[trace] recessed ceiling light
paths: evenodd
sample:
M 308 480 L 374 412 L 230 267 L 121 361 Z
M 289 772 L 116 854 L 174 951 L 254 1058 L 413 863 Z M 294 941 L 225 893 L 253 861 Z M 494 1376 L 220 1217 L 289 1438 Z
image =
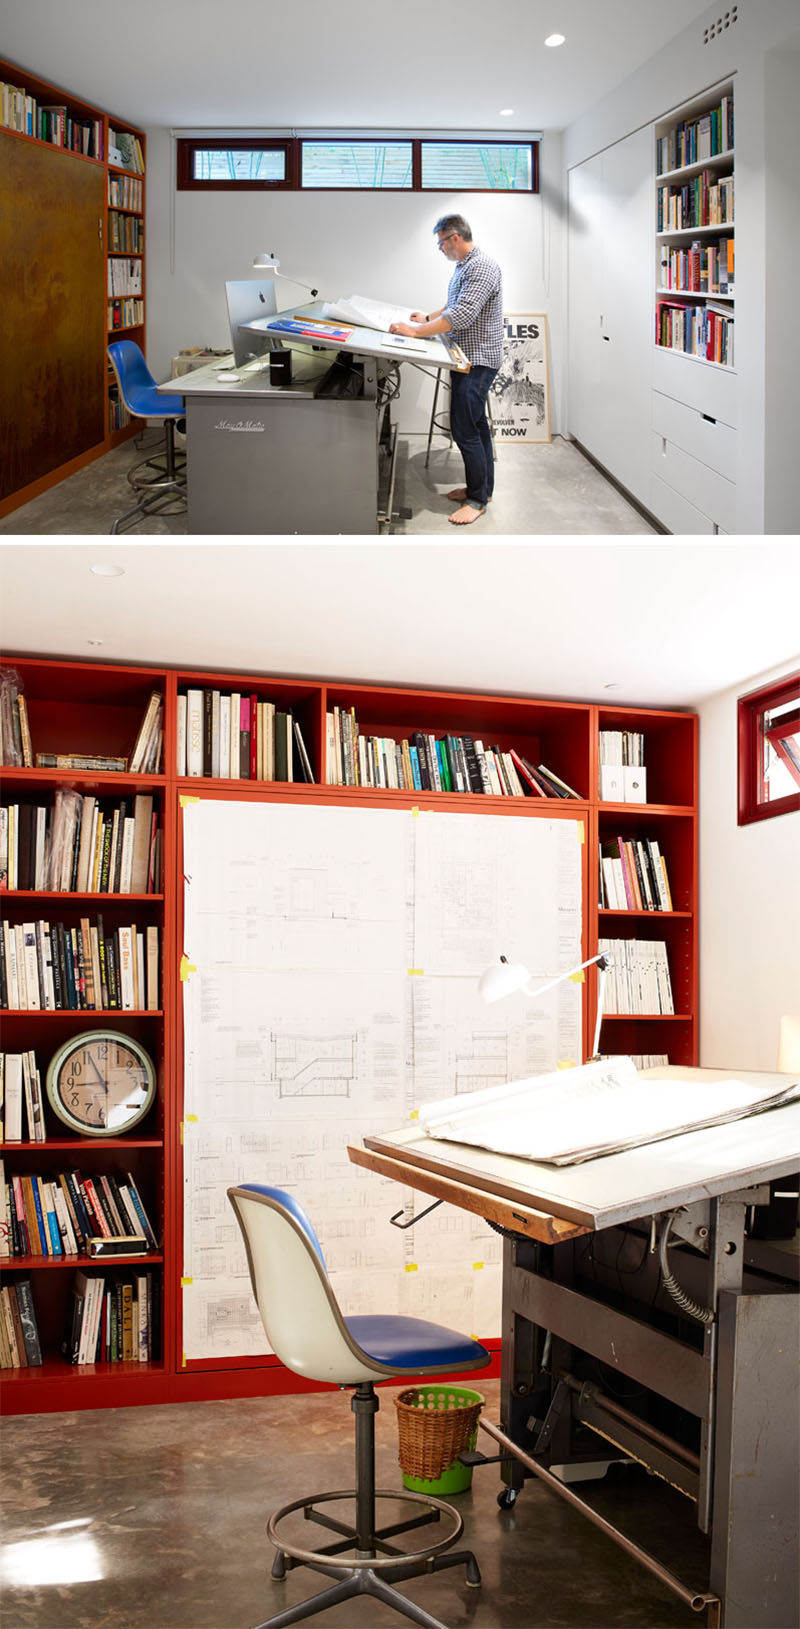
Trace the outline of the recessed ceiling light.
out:
M 513 116 L 514 112 L 514 108 L 505 108 L 500 110 L 499 116 L 504 117 L 508 117 Z
M 544 42 L 547 47 L 553 48 L 561 46 L 565 41 L 565 36 L 559 33 L 554 33 L 547 37 Z
M 125 574 L 124 568 L 118 565 L 107 562 L 99 562 L 90 566 L 91 573 L 99 576 L 110 577 L 118 577 Z

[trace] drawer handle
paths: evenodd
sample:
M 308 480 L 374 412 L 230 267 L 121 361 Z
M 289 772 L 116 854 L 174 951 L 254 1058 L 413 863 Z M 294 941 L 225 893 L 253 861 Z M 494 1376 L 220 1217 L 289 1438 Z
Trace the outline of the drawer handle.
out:
M 702 412 L 701 416 L 705 421 L 716 425 L 717 420 L 709 414 Z
M 603 337 L 604 342 L 610 342 L 610 336 L 606 335 L 601 336 Z

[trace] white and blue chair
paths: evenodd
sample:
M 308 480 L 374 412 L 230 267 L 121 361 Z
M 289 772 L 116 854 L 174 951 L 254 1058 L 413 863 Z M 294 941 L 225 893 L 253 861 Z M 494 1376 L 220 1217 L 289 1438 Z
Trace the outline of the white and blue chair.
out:
M 121 398 L 129 414 L 140 419 L 161 421 L 164 431 L 164 444 L 161 451 L 138 462 L 128 471 L 127 480 L 139 494 L 137 502 L 114 522 L 111 531 L 114 535 L 128 522 L 154 514 L 174 514 L 182 512 L 186 505 L 185 459 L 175 457 L 175 424 L 184 418 L 185 410 L 183 397 L 177 394 L 160 394 L 139 346 L 131 340 L 121 340 L 108 345 L 107 354 L 116 378 Z M 163 507 L 165 499 L 170 507 Z
M 425 1629 L 444 1629 L 443 1625 L 393 1587 L 396 1583 L 449 1567 L 465 1565 L 467 1583 L 478 1587 L 481 1575 L 472 1552 L 450 1549 L 464 1529 L 460 1513 L 442 1500 L 404 1490 L 375 1490 L 374 1419 L 380 1405 L 374 1389 L 379 1380 L 408 1379 L 480 1369 L 490 1362 L 490 1355 L 479 1343 L 450 1329 L 413 1317 L 375 1314 L 344 1317 L 332 1292 L 320 1244 L 305 1211 L 289 1192 L 252 1182 L 227 1190 L 244 1237 L 253 1291 L 270 1345 L 285 1365 L 307 1379 L 354 1389 L 351 1407 L 355 1417 L 355 1489 L 306 1495 L 273 1512 L 266 1530 L 277 1551 L 271 1575 L 280 1580 L 291 1566 L 305 1565 L 338 1581 L 313 1597 L 268 1619 L 257 1629 L 282 1629 L 360 1593 L 371 1595 Z M 303 1549 L 280 1534 L 279 1525 L 296 1510 L 340 1536 L 334 1543 L 316 1550 Z M 388 1541 L 401 1533 L 439 1520 L 442 1514 L 452 1519 L 453 1527 L 446 1538 L 409 1552 Z M 409 1520 L 376 1529 L 376 1500 L 409 1500 L 428 1508 Z M 314 1507 L 344 1500 L 355 1501 L 355 1525 L 347 1524 Z

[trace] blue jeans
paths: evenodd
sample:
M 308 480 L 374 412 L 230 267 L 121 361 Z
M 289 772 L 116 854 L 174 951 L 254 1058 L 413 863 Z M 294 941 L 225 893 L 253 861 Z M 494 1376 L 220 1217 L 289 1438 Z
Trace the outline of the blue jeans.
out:
M 450 422 L 453 438 L 464 460 L 467 496 L 466 501 L 475 507 L 484 508 L 492 494 L 494 482 L 494 463 L 491 433 L 486 414 L 488 391 L 498 369 L 474 364 L 468 373 L 452 372 L 450 376 L 451 391 Z

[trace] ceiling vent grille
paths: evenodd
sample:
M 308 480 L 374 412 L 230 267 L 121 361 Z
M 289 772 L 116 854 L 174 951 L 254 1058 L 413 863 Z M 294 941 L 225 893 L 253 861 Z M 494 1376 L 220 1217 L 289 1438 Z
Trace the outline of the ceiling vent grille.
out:
M 738 5 L 733 5 L 703 30 L 703 45 L 708 45 L 736 23 L 738 18 Z

